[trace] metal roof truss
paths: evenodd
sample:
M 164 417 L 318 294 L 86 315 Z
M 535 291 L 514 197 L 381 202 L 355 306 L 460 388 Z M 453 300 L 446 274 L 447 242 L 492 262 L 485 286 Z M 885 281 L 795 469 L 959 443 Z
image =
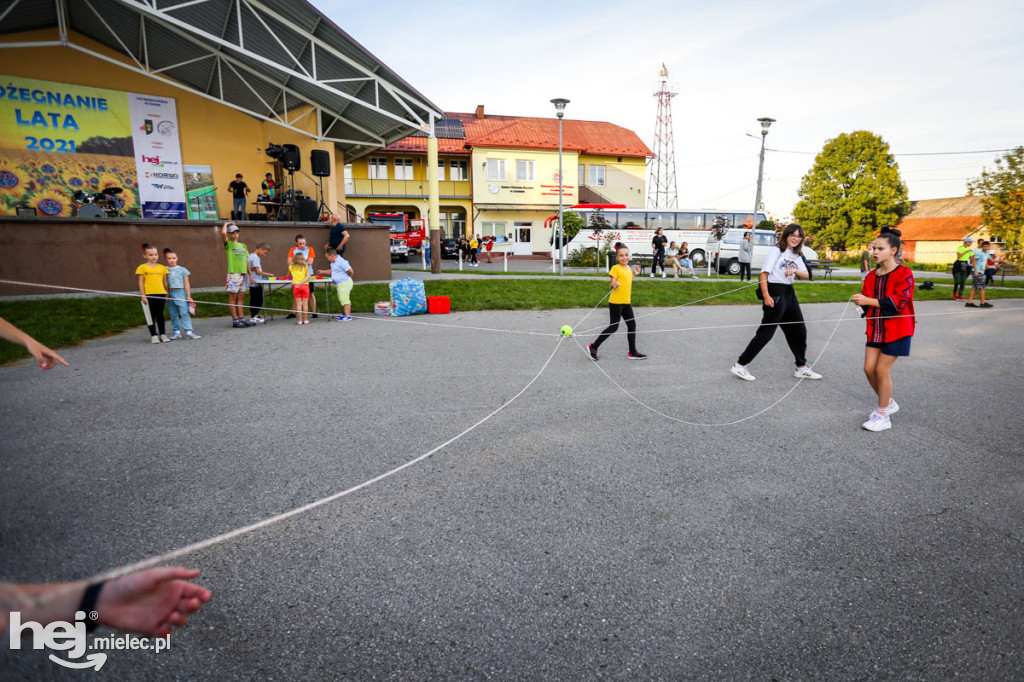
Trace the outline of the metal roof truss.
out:
M 432 119 L 442 118 L 438 110 L 305 3 L 282 0 L 15 0 L 0 16 L 0 34 L 56 26 L 60 41 L 0 42 L 0 48 L 62 45 L 183 89 L 302 134 L 311 135 L 300 123 L 312 114 L 316 118 L 315 139 L 339 144 L 347 151 L 368 150 L 389 144 L 416 130 L 428 130 Z M 74 41 L 77 32 L 112 49 L 131 60 L 117 59 Z

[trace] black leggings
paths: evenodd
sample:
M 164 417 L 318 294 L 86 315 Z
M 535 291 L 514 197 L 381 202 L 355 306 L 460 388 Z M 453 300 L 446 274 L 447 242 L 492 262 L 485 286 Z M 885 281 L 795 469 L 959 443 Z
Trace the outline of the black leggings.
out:
M 609 303 L 610 324 L 600 335 L 592 345 L 592 348 L 595 352 L 603 342 L 618 329 L 620 318 L 625 321 L 627 329 L 627 338 L 630 353 L 637 353 L 636 344 L 636 327 L 633 310 L 631 304 L 621 304 Z
M 744 277 L 744 271 L 746 274 L 746 280 L 749 281 L 751 280 L 751 274 L 750 263 L 741 261 L 739 264 L 740 271 L 739 276 L 740 281 L 743 281 Z
M 763 314 L 762 321 L 753 338 L 739 358 L 738 363 L 745 366 L 750 363 L 770 340 L 781 323 L 789 323 L 781 325 L 787 342 L 794 356 L 795 363 L 798 367 L 806 365 L 806 328 L 799 305 L 792 285 L 768 283 L 769 293 L 774 302 L 774 308 L 762 304 Z
M 154 324 L 147 325 L 150 333 L 153 336 L 165 334 L 165 328 L 164 311 L 166 299 L 165 295 L 147 295 L 148 307 Z
M 970 264 L 962 261 L 956 261 L 953 266 L 953 282 L 954 280 L 953 292 L 954 296 L 959 295 L 963 295 L 964 289 L 967 281 L 970 277 Z
M 249 290 L 250 298 L 250 316 L 255 318 L 259 314 L 264 304 L 264 294 L 262 285 L 251 286 Z
M 665 252 L 661 250 L 656 250 L 653 255 L 653 260 L 651 268 L 651 273 L 656 275 L 656 269 L 660 266 L 662 273 L 665 274 Z

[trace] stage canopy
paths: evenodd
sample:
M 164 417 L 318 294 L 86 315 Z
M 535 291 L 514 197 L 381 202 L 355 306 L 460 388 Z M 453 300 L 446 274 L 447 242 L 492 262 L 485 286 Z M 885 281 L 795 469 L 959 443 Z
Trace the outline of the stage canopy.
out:
M 336 143 L 349 162 L 418 130 L 426 131 L 432 119 L 442 119 L 441 111 L 305 0 L 12 0 L 0 13 L 0 48 L 66 47 L 81 51 L 311 137 Z M 17 34 L 56 28 L 56 39 L 20 40 Z M 77 41 L 80 34 L 117 52 L 122 58 L 114 58 Z M 309 116 L 316 117 L 315 136 L 305 129 Z

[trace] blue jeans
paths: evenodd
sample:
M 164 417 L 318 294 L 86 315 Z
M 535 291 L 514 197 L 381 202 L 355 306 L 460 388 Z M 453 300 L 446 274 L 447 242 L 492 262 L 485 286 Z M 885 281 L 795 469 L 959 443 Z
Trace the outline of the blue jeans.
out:
M 188 309 L 188 305 L 186 295 L 184 289 L 171 289 L 168 298 L 168 304 L 172 328 L 174 332 L 185 331 L 183 332 L 193 332 L 192 324 Z
M 233 198 L 233 218 L 236 220 L 245 220 L 246 218 L 245 214 L 246 202 L 245 198 Z

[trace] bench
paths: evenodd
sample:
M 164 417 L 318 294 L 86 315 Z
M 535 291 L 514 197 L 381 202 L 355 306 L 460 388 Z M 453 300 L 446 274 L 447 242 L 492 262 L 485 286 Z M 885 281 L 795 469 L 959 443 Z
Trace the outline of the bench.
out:
M 823 271 L 825 279 L 832 279 L 832 275 L 835 269 L 835 261 L 829 260 L 808 260 L 808 267 L 812 269 L 819 269 Z
M 1000 276 L 1000 286 L 1004 286 L 1005 282 L 1005 276 L 1009 275 L 1014 276 L 1020 274 L 1019 265 L 1008 263 L 1002 263 L 995 274 Z M 946 267 L 946 273 L 952 273 L 953 265 L 951 264 Z
M 650 267 L 653 262 L 653 255 L 632 255 L 629 262 L 630 266 L 639 265 L 640 269 L 640 276 L 643 276 L 646 269 Z M 610 252 L 606 255 L 606 269 L 610 270 L 611 266 L 615 264 L 614 254 Z

